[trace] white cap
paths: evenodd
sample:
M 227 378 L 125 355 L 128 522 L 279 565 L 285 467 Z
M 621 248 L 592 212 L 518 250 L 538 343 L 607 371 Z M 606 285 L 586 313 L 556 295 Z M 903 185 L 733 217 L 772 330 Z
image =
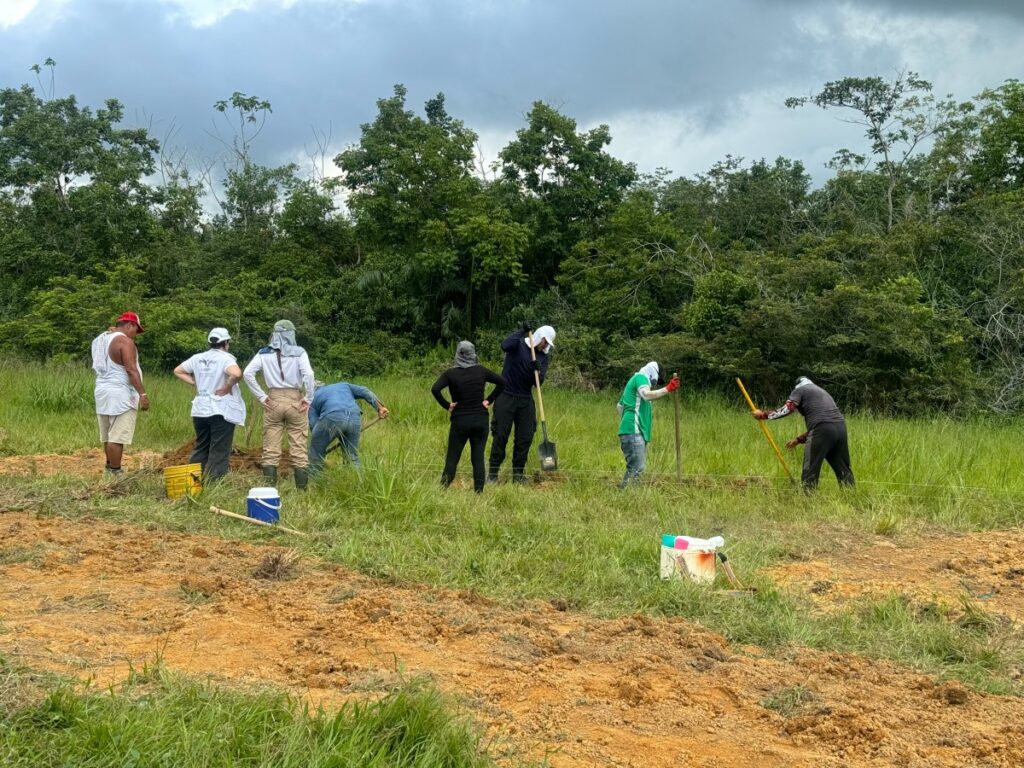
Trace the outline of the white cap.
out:
M 228 330 L 222 327 L 215 327 L 210 332 L 208 336 L 208 341 L 215 344 L 231 340 L 231 337 Z

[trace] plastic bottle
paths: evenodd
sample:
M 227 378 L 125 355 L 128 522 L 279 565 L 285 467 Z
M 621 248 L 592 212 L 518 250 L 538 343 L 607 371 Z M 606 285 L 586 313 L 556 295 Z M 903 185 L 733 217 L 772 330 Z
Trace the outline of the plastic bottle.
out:
M 724 546 L 724 538 L 720 536 L 716 536 L 709 539 L 704 539 L 686 536 L 676 536 L 675 541 L 674 548 L 679 549 L 688 549 L 706 551 L 714 551 Z

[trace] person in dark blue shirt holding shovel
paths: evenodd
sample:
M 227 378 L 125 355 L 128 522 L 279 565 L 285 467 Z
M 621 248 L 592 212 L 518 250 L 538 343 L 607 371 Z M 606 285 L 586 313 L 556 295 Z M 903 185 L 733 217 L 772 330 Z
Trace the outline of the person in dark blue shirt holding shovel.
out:
M 524 322 L 519 329 L 502 342 L 501 347 L 505 354 L 502 377 L 505 382 L 505 390 L 493 403 L 491 424 L 492 442 L 489 459 L 488 482 L 496 482 L 505 457 L 507 444 L 514 428 L 515 433 L 512 456 L 512 481 L 518 483 L 526 484 L 525 467 L 537 427 L 536 411 L 532 391 L 538 379 L 544 381 L 550 362 L 550 353 L 554 347 L 555 329 L 549 325 L 542 325 L 534 332 L 530 322 Z

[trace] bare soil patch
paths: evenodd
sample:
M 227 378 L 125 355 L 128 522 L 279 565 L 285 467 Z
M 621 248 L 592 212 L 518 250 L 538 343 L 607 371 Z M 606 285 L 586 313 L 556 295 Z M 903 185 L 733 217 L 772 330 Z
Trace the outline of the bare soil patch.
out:
M 953 536 L 925 536 L 904 547 L 885 539 L 870 541 L 824 560 L 795 563 L 768 569 L 767 573 L 775 580 L 808 597 L 820 611 L 829 612 L 846 608 L 852 601 L 865 597 L 878 598 L 897 592 L 918 603 L 937 602 L 954 605 L 964 598 L 975 601 L 987 612 L 1000 614 L 1016 621 L 1024 620 L 1024 529 Z
M 510 760 L 547 757 L 555 767 L 578 766 L 1018 766 L 1024 764 L 1024 700 L 980 694 L 887 664 L 848 655 L 802 651 L 771 659 L 754 648 L 738 649 L 684 620 L 633 616 L 604 621 L 567 610 L 564 602 L 503 605 L 471 593 L 385 584 L 313 558 L 300 558 L 287 579 L 256 578 L 256 571 L 278 548 L 92 520 L 70 521 L 9 512 L 0 516 L 0 570 L 6 587 L 0 595 L 0 652 L 30 665 L 110 682 L 160 655 L 168 668 L 237 685 L 275 684 L 317 703 L 336 704 L 353 697 L 378 695 L 402 676 L 428 675 L 442 689 L 460 698 L 487 730 L 494 752 Z M 921 575 L 942 577 L 944 571 L 922 568 Z
M 68 454 L 51 454 L 19 455 L 0 458 L 0 475 L 25 475 L 49 477 L 59 475 L 86 476 L 100 476 L 104 473 L 105 457 L 103 452 L 99 447 Z M 151 470 L 162 466 L 163 457 L 157 452 L 145 450 L 129 451 L 125 452 L 122 466 L 125 471 Z

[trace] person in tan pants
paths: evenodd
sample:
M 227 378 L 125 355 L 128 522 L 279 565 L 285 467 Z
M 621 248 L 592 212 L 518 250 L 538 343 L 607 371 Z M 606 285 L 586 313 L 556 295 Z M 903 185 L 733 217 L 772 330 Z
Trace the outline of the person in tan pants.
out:
M 308 481 L 308 469 L 307 440 L 309 428 L 307 414 L 315 388 L 314 373 L 305 350 L 296 344 L 294 324 L 287 320 L 280 320 L 274 326 L 268 346 L 260 349 L 244 370 L 243 377 L 250 390 L 264 408 L 262 466 L 264 475 L 272 483 L 276 483 L 284 435 L 288 436 L 288 448 L 297 489 L 306 489 Z M 262 373 L 268 392 L 261 388 L 256 378 L 256 373 Z

